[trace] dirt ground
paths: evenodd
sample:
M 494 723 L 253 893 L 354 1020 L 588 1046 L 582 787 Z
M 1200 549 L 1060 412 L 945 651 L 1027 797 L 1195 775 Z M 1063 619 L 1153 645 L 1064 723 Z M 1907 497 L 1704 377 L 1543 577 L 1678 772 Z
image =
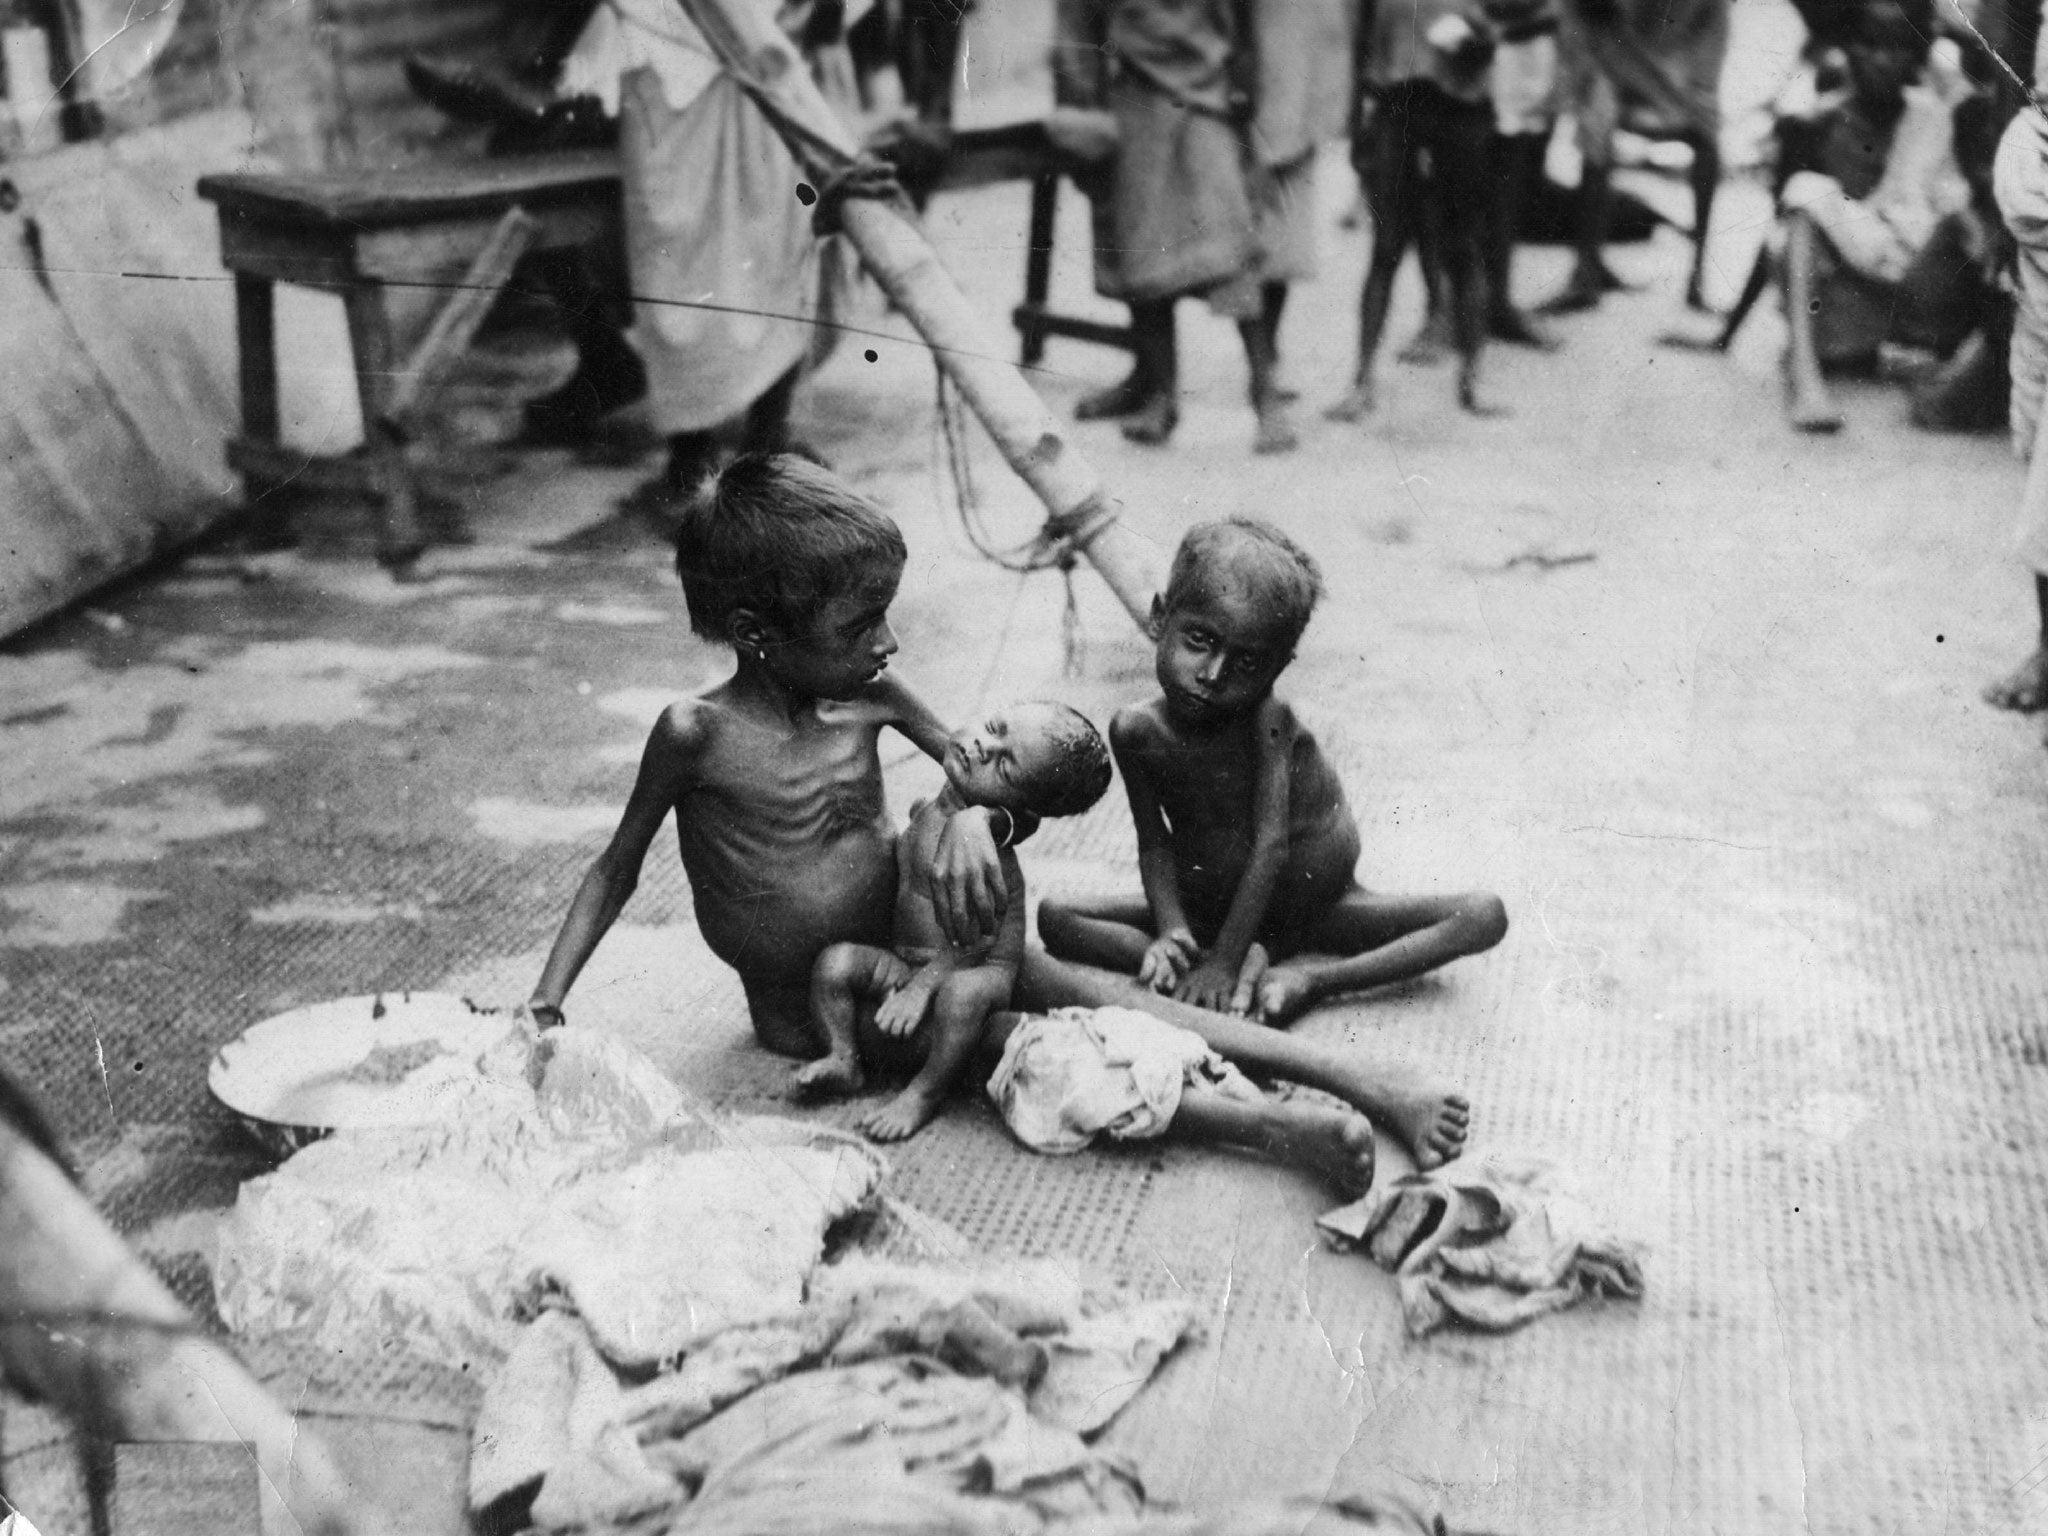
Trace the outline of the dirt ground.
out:
M 1015 1149 L 985 1106 L 965 1103 L 896 1158 L 895 1189 L 993 1251 L 1056 1252 L 1142 1287 L 1183 1286 L 1204 1305 L 1209 1338 L 1177 1359 L 1110 1433 L 1161 1499 L 1399 1479 L 1463 1528 L 1501 1532 L 2014 1532 L 2047 1529 L 2048 965 L 2048 764 L 2036 729 L 1976 699 L 2031 634 L 2030 592 L 2007 547 L 2020 474 L 2001 439 L 1915 432 L 1895 387 L 1849 386 L 1841 436 L 1803 439 L 1781 425 L 1774 316 L 1760 315 L 1731 360 L 1668 352 L 1685 246 L 1673 233 L 1613 257 L 1640 289 L 1560 326 L 1558 354 L 1494 353 L 1501 421 L 1456 415 L 1447 370 L 1388 365 L 1385 412 L 1363 428 L 1322 421 L 1348 370 L 1364 236 L 1338 227 L 1350 184 L 1337 158 L 1324 167 L 1327 272 L 1294 298 L 1283 339 L 1306 439 L 1293 457 L 1255 459 L 1234 333 L 1192 304 L 1183 309 L 1189 399 L 1172 448 L 1147 452 L 1102 425 L 1076 435 L 1162 553 L 1191 522 L 1244 511 L 1273 519 L 1319 555 L 1332 590 L 1283 686 L 1324 732 L 1367 833 L 1363 878 L 1382 889 L 1493 888 L 1514 924 L 1503 946 L 1421 985 L 1345 1001 L 1298 1026 L 1321 1040 L 1373 1037 L 1456 1080 L 1474 1100 L 1479 1145 L 1550 1157 L 1646 1255 L 1646 1299 L 1554 1317 L 1511 1337 L 1405 1338 L 1388 1277 L 1316 1240 L 1314 1188 L 1252 1161 L 1164 1148 L 1047 1161 Z M 155 571 L 0 649 L 0 1062 L 44 1095 L 105 1206 L 202 1310 L 214 1216 L 260 1163 L 203 1089 L 213 1047 L 290 1004 L 374 989 L 451 987 L 497 1003 L 524 997 L 577 877 L 624 800 L 644 727 L 665 701 L 718 675 L 720 657 L 688 636 L 664 549 L 612 505 L 653 463 L 598 470 L 546 453 L 471 487 L 475 545 L 430 554 L 423 581 L 400 587 L 364 561 L 210 552 Z M 1101 718 L 1148 686 L 1149 650 L 1097 581 L 1015 576 L 975 556 L 954 510 L 928 361 L 896 318 L 877 312 L 816 379 L 800 407 L 805 436 L 902 522 L 912 553 L 898 609 L 902 671 L 956 719 L 993 700 L 1054 693 Z M 772 1105 L 787 1068 L 751 1048 L 736 987 L 696 940 L 674 854 L 657 847 L 640 894 L 570 1001 L 574 1017 L 630 1034 L 715 1102 Z M 463 1395 L 375 1349 L 320 1371 L 261 1350 L 255 1356 L 415 1531 L 454 1529 Z M 1023 196 L 1006 188 L 940 203 L 932 230 L 985 314 L 1002 316 L 1021 285 Z M 1036 892 L 1134 884 L 1126 816 L 1119 793 L 1026 847 Z M 65 1529 L 58 1452 L 13 1412 L 0 1479 L 44 1531 Z M 1733 187 L 1717 225 L 1713 295 L 1730 297 L 1761 234 L 1758 194 Z M 975 436 L 977 514 L 1003 543 L 1029 534 L 1035 508 Z M 1111 353 L 1056 341 L 1035 381 L 1059 411 L 1119 369 Z M 1065 209 L 1061 298 L 1088 306 L 1081 208 Z M 936 781 L 903 747 L 889 761 L 897 809 Z M 1517 270 L 1524 299 L 1556 286 L 1563 255 L 1538 249 Z

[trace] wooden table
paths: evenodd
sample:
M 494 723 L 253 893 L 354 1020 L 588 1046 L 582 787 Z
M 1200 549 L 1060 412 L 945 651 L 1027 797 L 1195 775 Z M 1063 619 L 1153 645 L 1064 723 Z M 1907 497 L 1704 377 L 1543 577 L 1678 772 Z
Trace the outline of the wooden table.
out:
M 224 174 L 201 177 L 197 192 L 218 206 L 223 261 L 236 284 L 242 430 L 228 445 L 228 462 L 243 477 L 250 500 L 283 484 L 368 492 L 379 502 L 379 559 L 402 567 L 425 546 L 393 405 L 404 389 L 404 362 L 489 242 L 508 209 L 520 209 L 537 224 L 530 248 L 538 252 L 596 244 L 607 248 L 609 269 L 624 272 L 620 169 L 612 151 L 582 151 L 470 161 L 415 164 L 392 170 L 296 174 Z M 365 433 L 365 452 L 345 459 L 310 459 L 281 444 L 273 291 L 280 281 L 336 292 L 344 302 Z M 1041 123 L 1027 122 L 958 133 L 937 191 L 960 190 L 1023 178 L 1033 185 L 1023 302 L 1012 312 L 1026 365 L 1037 363 L 1051 334 L 1128 347 L 1127 328 L 1055 314 L 1047 304 L 1061 162 Z
M 242 431 L 228 446 L 229 463 L 242 475 L 251 497 L 284 484 L 369 491 L 380 501 L 379 554 L 388 565 L 403 565 L 424 547 L 393 405 L 401 389 L 400 365 L 487 247 L 505 214 L 516 207 L 535 223 L 528 249 L 541 251 L 609 244 L 617 254 L 623 233 L 617 155 L 599 151 L 410 165 L 399 169 L 304 174 L 226 174 L 201 177 L 197 192 L 218 206 L 223 264 L 235 275 Z M 281 443 L 273 299 L 280 281 L 338 293 L 344 302 L 367 451 L 350 459 L 307 459 Z

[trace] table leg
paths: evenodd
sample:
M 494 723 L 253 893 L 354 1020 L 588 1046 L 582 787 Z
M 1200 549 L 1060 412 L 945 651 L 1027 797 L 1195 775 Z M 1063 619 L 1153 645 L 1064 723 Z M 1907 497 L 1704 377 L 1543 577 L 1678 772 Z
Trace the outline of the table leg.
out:
M 377 559 L 395 570 L 408 566 L 426 548 L 417 513 L 415 488 L 405 461 L 401 437 L 390 417 L 389 406 L 394 387 L 397 353 L 382 283 L 359 279 L 344 294 L 372 488 L 380 509 Z
M 1028 237 L 1025 285 L 1025 314 L 1034 317 L 1044 314 L 1048 295 L 1055 235 L 1060 176 L 1056 172 L 1036 177 L 1033 187 Z M 1036 365 L 1042 360 L 1045 344 L 1045 331 L 1027 320 L 1020 327 L 1022 334 L 1021 361 L 1026 366 Z
M 244 436 L 271 444 L 281 436 L 274 320 L 274 285 L 270 279 L 237 272 L 235 278 L 242 426 Z

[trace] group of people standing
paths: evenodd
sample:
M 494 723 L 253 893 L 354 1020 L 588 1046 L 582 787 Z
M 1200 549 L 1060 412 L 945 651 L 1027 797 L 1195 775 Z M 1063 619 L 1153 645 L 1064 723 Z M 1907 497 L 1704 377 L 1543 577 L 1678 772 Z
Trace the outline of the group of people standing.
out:
M 1326 414 L 1350 422 L 1374 410 L 1374 368 L 1398 269 L 1412 248 L 1424 263 L 1434 321 L 1456 351 L 1458 404 L 1484 414 L 1478 374 L 1485 341 L 1550 345 L 1511 299 L 1512 251 L 1559 112 L 1573 112 L 1584 166 L 1578 197 L 1578 263 L 1554 310 L 1586 309 L 1616 282 L 1599 257 L 1610 217 L 1609 150 L 1626 104 L 1657 134 L 1691 142 L 1702 225 L 1718 176 L 1718 79 L 1727 39 L 1727 0 L 1694 0 L 1659 9 L 1647 26 L 1610 0 L 1194 0 L 1060 0 L 1054 74 L 1062 106 L 1106 109 L 1116 120 L 1118 154 L 1097 191 L 1097 289 L 1128 304 L 1133 365 L 1127 378 L 1079 403 L 1082 419 L 1122 418 L 1125 436 L 1144 445 L 1167 442 L 1179 418 L 1174 306 L 1194 296 L 1237 323 L 1245 347 L 1257 453 L 1286 452 L 1297 445 L 1292 392 L 1280 378 L 1278 335 L 1290 288 L 1317 273 L 1315 159 L 1321 144 L 1346 136 L 1373 226 L 1372 256 L 1360 304 L 1358 361 L 1349 389 Z

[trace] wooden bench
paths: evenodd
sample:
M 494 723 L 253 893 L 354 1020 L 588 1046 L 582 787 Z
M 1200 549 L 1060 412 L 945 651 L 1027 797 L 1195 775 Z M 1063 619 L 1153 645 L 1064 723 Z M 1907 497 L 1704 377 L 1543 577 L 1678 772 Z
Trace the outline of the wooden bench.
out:
M 308 174 L 220 174 L 200 178 L 198 194 L 217 205 L 223 262 L 235 280 L 242 425 L 226 452 L 251 501 L 282 485 L 366 492 L 377 500 L 379 558 L 401 568 L 424 548 L 412 480 L 404 462 L 405 412 L 421 389 L 415 376 L 439 343 L 464 342 L 481 314 L 477 291 L 503 284 L 509 215 L 518 212 L 518 249 L 539 252 L 595 245 L 607 248 L 609 269 L 625 272 L 619 162 L 614 151 L 575 152 Z M 343 300 L 365 433 L 364 451 L 345 458 L 310 458 L 281 442 L 274 312 L 275 284 L 290 283 L 338 293 Z M 1061 163 L 1041 124 L 1028 122 L 958 134 L 937 191 L 959 190 L 1026 178 L 1033 186 L 1023 302 L 1012 312 L 1026 365 L 1039 362 L 1048 335 L 1128 347 L 1126 328 L 1053 313 L 1047 304 Z M 456 305 L 469 312 L 449 322 Z

